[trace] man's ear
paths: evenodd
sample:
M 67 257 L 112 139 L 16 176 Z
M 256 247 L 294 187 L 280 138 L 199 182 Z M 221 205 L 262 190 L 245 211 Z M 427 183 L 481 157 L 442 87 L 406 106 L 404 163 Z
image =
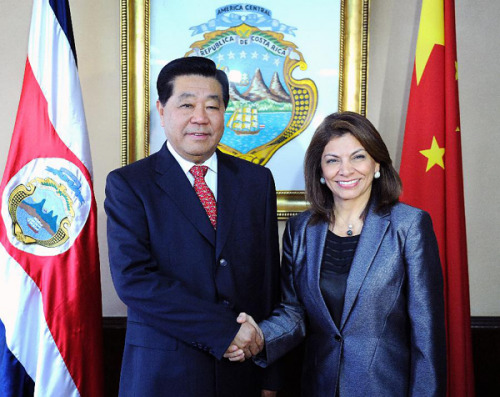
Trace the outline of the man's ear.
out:
M 160 116 L 161 126 L 164 127 L 163 117 L 165 112 L 164 107 L 158 99 L 156 102 L 156 107 L 158 112 Z

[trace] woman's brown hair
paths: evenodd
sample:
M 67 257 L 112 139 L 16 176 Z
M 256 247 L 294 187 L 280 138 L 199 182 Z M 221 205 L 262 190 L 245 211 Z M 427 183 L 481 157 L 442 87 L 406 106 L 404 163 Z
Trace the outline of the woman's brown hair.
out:
M 332 114 L 326 117 L 315 131 L 305 155 L 304 170 L 306 193 L 306 198 L 310 202 L 313 215 L 313 221 L 323 220 L 328 221 L 332 220 L 334 204 L 332 193 L 328 187 L 319 181 L 322 176 L 321 165 L 321 159 L 325 146 L 334 138 L 349 134 L 353 135 L 376 162 L 380 164 L 380 178 L 373 180 L 370 201 L 375 203 L 375 211 L 382 212 L 398 202 L 402 187 L 400 177 L 394 168 L 387 148 L 379 133 L 369 120 L 357 113 L 346 111 Z M 365 210 L 363 216 L 367 215 Z

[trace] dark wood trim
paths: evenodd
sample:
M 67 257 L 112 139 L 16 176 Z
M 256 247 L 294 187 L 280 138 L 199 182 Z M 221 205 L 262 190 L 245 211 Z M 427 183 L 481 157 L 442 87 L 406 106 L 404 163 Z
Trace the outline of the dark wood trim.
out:
M 103 317 L 102 321 L 103 327 L 103 329 L 126 329 L 126 327 L 127 317 Z
M 471 317 L 471 327 L 473 358 L 475 383 L 475 392 L 477 397 L 500 396 L 500 379 L 498 375 L 500 372 L 500 317 Z
M 103 317 L 102 321 L 103 331 L 104 350 L 103 354 L 104 366 L 104 383 L 105 391 L 104 396 L 109 397 L 114 397 L 118 396 L 118 391 L 122 358 L 125 340 L 126 322 L 126 317 Z
M 489 396 L 496 396 L 500 395 L 500 379 L 498 375 L 500 372 L 500 317 L 475 316 L 471 318 L 471 330 L 474 365 L 476 397 Z M 127 318 L 125 317 L 103 317 L 104 356 L 105 378 L 105 396 L 114 397 L 118 395 L 119 378 L 124 344 Z
M 475 317 L 471 317 L 471 328 L 474 329 L 500 329 L 500 317 L 473 316 Z

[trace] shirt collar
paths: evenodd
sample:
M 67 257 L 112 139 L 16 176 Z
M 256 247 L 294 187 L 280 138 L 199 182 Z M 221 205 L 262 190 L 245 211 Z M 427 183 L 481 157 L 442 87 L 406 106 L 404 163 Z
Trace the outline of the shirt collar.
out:
M 218 165 L 216 152 L 213 153 L 213 155 L 201 164 L 196 164 L 185 159 L 177 153 L 171 144 L 167 140 L 167 148 L 179 164 L 186 175 L 188 175 L 191 168 L 195 165 L 204 165 L 208 167 L 212 171 L 217 174 Z

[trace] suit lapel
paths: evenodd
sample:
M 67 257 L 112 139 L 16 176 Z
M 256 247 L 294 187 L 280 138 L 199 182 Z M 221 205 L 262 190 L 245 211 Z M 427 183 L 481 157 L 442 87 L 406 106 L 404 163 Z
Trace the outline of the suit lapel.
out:
M 387 215 L 379 215 L 375 213 L 371 207 L 364 224 L 363 228 L 350 271 L 347 282 L 344 305 L 340 328 L 342 329 L 351 311 L 362 284 L 373 261 L 386 232 L 390 222 Z
M 320 277 L 321 267 L 328 229 L 328 223 L 323 222 L 312 225 L 307 225 L 306 234 L 307 270 L 309 281 L 307 284 L 310 288 L 310 293 L 314 302 L 314 306 L 319 312 L 320 316 L 324 321 L 325 327 L 333 327 L 336 332 L 338 331 L 336 326 L 324 300 L 320 287 Z
M 236 209 L 241 187 L 236 168 L 234 163 L 229 156 L 217 151 L 218 164 L 217 201 L 217 228 L 216 251 L 216 257 L 219 256 L 227 240 Z
M 188 179 L 175 159 L 164 145 L 158 155 L 155 166 L 156 174 L 156 182 L 183 214 L 200 232 L 208 241 L 215 245 L 215 232 L 203 207 Z

